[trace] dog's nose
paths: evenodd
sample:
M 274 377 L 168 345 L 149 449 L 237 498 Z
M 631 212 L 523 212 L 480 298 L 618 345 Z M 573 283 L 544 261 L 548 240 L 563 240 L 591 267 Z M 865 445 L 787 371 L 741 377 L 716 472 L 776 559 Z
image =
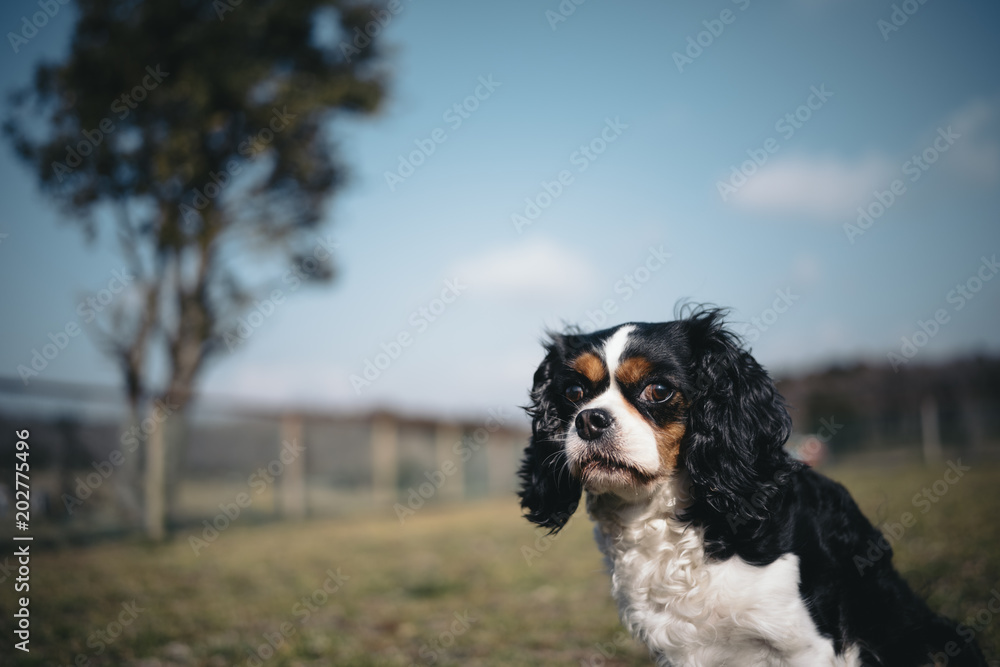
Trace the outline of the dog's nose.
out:
M 580 412 L 577 416 L 575 422 L 576 428 L 581 438 L 588 441 L 597 440 L 613 423 L 613 419 L 610 413 L 602 409 L 588 409 Z

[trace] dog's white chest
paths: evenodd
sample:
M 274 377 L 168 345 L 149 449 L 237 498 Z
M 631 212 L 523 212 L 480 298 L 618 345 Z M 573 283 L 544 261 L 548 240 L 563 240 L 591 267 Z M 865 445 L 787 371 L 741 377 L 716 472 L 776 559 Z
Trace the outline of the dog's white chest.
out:
M 836 657 L 831 640 L 820 635 L 799 593 L 799 563 L 795 554 L 786 554 L 767 566 L 755 567 L 736 557 L 721 562 L 705 561 L 702 532 L 669 520 L 651 519 L 638 531 L 625 527 L 608 533 L 598 525 L 595 536 L 612 569 L 612 588 L 624 625 L 655 652 L 659 664 L 680 667 L 830 666 L 847 667 L 858 664 L 856 652 Z

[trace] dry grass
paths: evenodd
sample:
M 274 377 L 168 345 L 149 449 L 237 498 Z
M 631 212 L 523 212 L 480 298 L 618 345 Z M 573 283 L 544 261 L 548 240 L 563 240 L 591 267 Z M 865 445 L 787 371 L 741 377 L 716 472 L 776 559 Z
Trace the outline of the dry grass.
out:
M 580 513 L 556 539 L 544 538 L 520 517 L 514 499 L 458 507 L 421 509 L 402 526 L 393 513 L 343 520 L 249 526 L 236 524 L 195 556 L 184 533 L 165 546 L 119 543 L 35 554 L 31 564 L 32 652 L 18 660 L 25 665 L 72 665 L 80 654 L 92 665 L 145 664 L 256 665 L 252 652 L 286 628 L 291 630 L 265 665 L 511 665 L 650 665 L 645 649 L 622 637 L 607 579 L 586 518 Z M 917 520 L 896 543 L 896 564 L 937 609 L 963 620 L 985 610 L 993 588 L 1000 589 L 999 469 L 982 467 L 968 472 L 924 514 L 911 503 L 914 495 L 944 475 L 941 470 L 913 468 L 888 472 L 829 471 L 849 486 L 870 518 L 894 522 L 909 510 Z M 145 610 L 98 656 L 97 630 L 106 630 L 130 600 Z M 977 637 L 990 657 L 1000 648 L 1000 619 L 991 618 Z M 10 579 L 2 596 L 0 628 L 10 638 Z M 343 576 L 340 589 L 328 594 L 322 589 L 331 572 Z M 299 605 L 313 595 L 314 610 Z

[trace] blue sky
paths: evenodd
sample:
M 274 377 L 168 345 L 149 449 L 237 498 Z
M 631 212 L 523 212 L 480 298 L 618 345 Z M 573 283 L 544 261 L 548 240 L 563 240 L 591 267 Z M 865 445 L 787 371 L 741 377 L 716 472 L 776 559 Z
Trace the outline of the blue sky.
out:
M 338 408 L 389 406 L 412 411 L 467 415 L 523 404 L 544 329 L 670 319 L 678 298 L 727 306 L 759 359 L 777 373 L 860 359 L 885 360 L 937 313 L 942 322 L 913 358 L 923 362 L 975 351 L 1000 351 L 1000 283 L 991 259 L 1000 252 L 1000 41 L 1000 6 L 989 2 L 863 2 L 859 0 L 751 0 L 677 3 L 586 1 L 557 23 L 560 2 L 405 2 L 385 30 L 394 84 L 385 110 L 374 118 L 342 121 L 337 134 L 342 156 L 352 170 L 351 184 L 331 205 L 323 242 L 334 247 L 341 277 L 331 287 L 284 290 L 284 299 L 236 352 L 218 357 L 203 377 L 203 390 L 268 402 Z M 12 378 L 53 333 L 76 321 L 84 330 L 43 370 L 43 379 L 118 384 L 115 366 L 96 349 L 76 309 L 82 298 L 107 286 L 120 264 L 108 233 L 91 245 L 42 195 L 6 145 L 0 152 L 0 180 L 5 202 L 0 222 L 0 294 L 4 307 L 0 374 Z M 74 16 L 69 4 L 15 54 L 6 43 L 0 85 L 6 89 L 27 82 L 37 61 L 63 55 Z M 409 342 L 369 386 L 350 381 L 400 336 Z M 36 4 L 19 0 L 0 9 L 3 33 L 16 29 Z M 413 151 L 435 147 L 406 178 L 388 178 Z M 865 229 L 857 225 L 859 206 L 875 214 Z

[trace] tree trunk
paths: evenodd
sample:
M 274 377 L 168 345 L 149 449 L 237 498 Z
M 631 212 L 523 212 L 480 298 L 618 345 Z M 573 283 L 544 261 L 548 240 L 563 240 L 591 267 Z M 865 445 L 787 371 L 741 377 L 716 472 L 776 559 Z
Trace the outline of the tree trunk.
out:
M 142 430 L 142 423 L 137 407 L 132 407 L 122 427 L 122 435 L 119 439 L 119 450 L 123 457 L 123 461 L 116 474 L 115 483 L 115 494 L 118 505 L 121 509 L 126 524 L 129 529 L 135 529 L 141 526 L 143 520 L 141 475 L 143 454 L 142 441 L 147 437 Z
M 162 539 L 167 527 L 179 525 L 181 517 L 178 503 L 183 470 L 189 444 L 189 432 L 186 409 L 193 397 L 195 379 L 204 359 L 203 353 L 205 312 L 202 303 L 183 294 L 179 302 L 180 322 L 170 345 L 171 375 L 167 391 L 158 401 L 160 410 L 168 412 L 162 425 L 156 432 L 164 434 L 160 441 L 162 447 L 148 449 L 150 456 L 156 456 L 158 460 L 147 462 L 147 471 L 151 476 L 147 483 L 147 502 L 153 503 L 147 511 L 147 526 L 159 526 L 159 533 L 149 532 L 150 539 Z M 156 500 L 149 495 L 155 490 L 161 496 Z M 158 473 L 163 479 L 156 479 Z
M 175 528 L 180 525 L 183 518 L 179 503 L 181 487 L 184 476 L 184 463 L 188 452 L 189 430 L 185 412 L 181 411 L 169 416 L 164 426 L 166 448 L 165 453 L 164 507 L 165 521 L 168 528 Z
M 162 541 L 166 535 L 165 516 L 165 483 L 166 461 L 165 428 L 160 427 L 153 430 L 146 443 L 145 498 L 145 528 L 147 537 L 154 541 Z

